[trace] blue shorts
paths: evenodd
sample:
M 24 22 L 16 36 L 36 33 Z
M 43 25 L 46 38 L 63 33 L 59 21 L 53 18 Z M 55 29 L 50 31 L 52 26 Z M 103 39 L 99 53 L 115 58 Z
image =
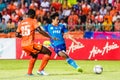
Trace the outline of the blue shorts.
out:
M 54 50 L 58 55 L 59 51 L 65 51 L 66 53 L 66 45 L 64 44 L 60 44 L 62 45 L 54 46 Z

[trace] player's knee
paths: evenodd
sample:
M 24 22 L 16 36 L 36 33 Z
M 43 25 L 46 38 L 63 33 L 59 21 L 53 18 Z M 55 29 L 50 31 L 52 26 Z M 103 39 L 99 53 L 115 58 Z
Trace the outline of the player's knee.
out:
M 48 52 L 45 54 L 48 54 L 50 57 L 52 53 L 49 49 Z
M 41 51 L 40 52 L 44 54 L 49 54 L 47 55 L 51 56 L 52 52 L 47 48 L 43 46 Z
M 32 58 L 37 58 L 38 56 L 38 54 L 31 53 L 30 56 L 31 54 Z
M 65 59 L 69 58 L 69 56 L 65 53 L 61 51 L 57 54 L 60 56 L 64 58 Z
M 44 54 L 46 54 L 50 56 L 51 56 L 52 52 L 48 49 L 47 48 L 44 52 Z

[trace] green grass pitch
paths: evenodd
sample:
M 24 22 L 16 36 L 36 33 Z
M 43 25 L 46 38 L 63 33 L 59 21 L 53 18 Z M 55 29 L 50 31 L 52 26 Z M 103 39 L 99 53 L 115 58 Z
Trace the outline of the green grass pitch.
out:
M 77 72 L 77 71 L 70 66 L 63 60 L 50 60 L 46 68 L 45 69 L 46 72 L 50 74 L 49 76 L 41 76 L 37 75 L 37 73 L 36 72 L 41 62 L 41 60 L 37 60 L 37 61 L 34 68 L 33 72 L 34 76 L 26 76 L 27 69 L 29 60 L 0 60 L 0 80 L 120 80 L 120 61 L 107 61 L 103 60 L 99 61 L 83 60 L 76 60 L 77 63 L 83 68 L 84 72 L 82 73 Z M 93 73 L 93 67 L 98 64 L 102 66 L 103 68 L 103 73 L 98 75 Z

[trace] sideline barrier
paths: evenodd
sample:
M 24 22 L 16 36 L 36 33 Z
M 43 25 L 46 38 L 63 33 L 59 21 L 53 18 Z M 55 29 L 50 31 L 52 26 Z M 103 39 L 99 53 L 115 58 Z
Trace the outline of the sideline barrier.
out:
M 66 39 L 67 48 L 67 52 L 73 59 L 80 60 L 97 60 L 95 59 L 102 60 L 120 60 L 120 42 L 119 35 L 120 37 L 119 32 L 117 36 L 116 35 L 115 37 L 116 33 L 114 34 L 113 32 L 115 40 L 110 38 L 113 38 L 113 34 L 112 37 L 110 34 L 111 34 L 113 33 L 108 34 L 106 35 L 109 35 L 109 38 L 101 39 L 97 39 L 98 37 L 95 39 L 87 39 L 77 38 L 77 36 L 75 36 L 76 41 L 81 43 L 80 45 L 76 44 L 70 40 L 66 38 L 68 37 L 66 36 L 64 37 L 66 37 L 65 41 Z M 21 42 L 20 44 L 21 40 L 22 39 L 16 38 L 0 38 L 0 59 L 29 59 L 29 55 L 28 57 L 25 52 L 21 50 L 21 46 L 20 48 Z M 59 57 L 54 53 L 53 49 L 50 48 L 52 52 L 51 60 L 52 59 L 63 59 Z M 40 38 L 35 40 L 37 41 L 35 42 L 42 43 L 47 40 L 48 40 L 47 38 L 41 39 Z M 39 56 L 39 58 L 40 60 L 42 56 Z M 80 35 L 82 36 L 82 32 Z M 79 35 L 78 33 L 77 35 Z M 101 36 L 101 33 L 100 34 Z
M 0 59 L 16 59 L 16 39 L 14 38 L 0 38 Z
M 80 39 L 120 39 L 120 32 L 99 32 L 85 31 L 87 32 L 80 31 L 77 31 L 73 32 L 69 32 L 70 36 L 71 34 L 73 38 Z M 7 34 L 1 33 L 0 34 L 0 38 L 15 38 L 15 32 L 11 32 Z M 35 34 L 35 38 L 38 39 L 48 39 L 37 32 Z M 66 34 L 65 37 L 67 36 Z
M 70 40 L 68 39 L 66 39 L 67 49 L 67 54 L 69 54 L 73 59 L 80 60 L 120 60 L 120 40 L 110 39 L 88 39 L 90 40 L 86 39 L 76 39 L 77 42 L 80 42 L 80 44 L 76 44 Z M 17 52 L 16 56 L 16 59 L 27 59 L 30 57 L 28 56 L 27 56 L 25 52 L 21 50 L 20 43 L 20 39 L 17 39 L 16 46 L 17 49 L 16 54 Z M 51 48 L 52 52 L 51 60 L 52 59 L 63 59 L 59 57 L 58 57 Z M 41 40 L 39 39 L 37 40 L 36 41 L 36 42 L 41 43 L 42 43 L 48 39 L 43 39 L 45 40 L 41 39 Z M 41 59 L 42 56 L 37 57 L 40 59 Z

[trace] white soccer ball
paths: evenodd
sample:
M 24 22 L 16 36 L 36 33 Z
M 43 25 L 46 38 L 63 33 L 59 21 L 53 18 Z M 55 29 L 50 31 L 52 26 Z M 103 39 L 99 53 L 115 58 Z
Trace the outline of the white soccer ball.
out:
M 101 74 L 103 71 L 103 67 L 99 65 L 95 65 L 93 69 L 94 73 L 97 74 Z

